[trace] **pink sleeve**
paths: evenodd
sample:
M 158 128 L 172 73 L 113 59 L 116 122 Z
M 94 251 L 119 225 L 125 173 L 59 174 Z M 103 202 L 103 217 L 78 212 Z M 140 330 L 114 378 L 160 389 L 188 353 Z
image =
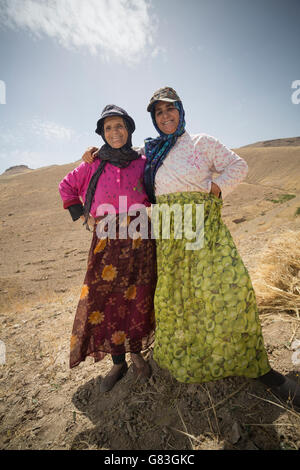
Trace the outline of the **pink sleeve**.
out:
M 77 167 L 72 171 L 66 175 L 64 179 L 60 182 L 59 187 L 59 191 L 63 202 L 63 206 L 65 209 L 72 205 L 77 204 L 82 204 L 82 200 L 80 199 L 83 195 L 87 185 L 91 171 L 92 166 L 84 162 Z
M 213 178 L 213 182 L 219 186 L 222 192 L 222 197 L 225 197 L 229 193 L 246 177 L 248 170 L 248 166 L 245 160 L 243 159 L 216 139 L 214 139 L 216 144 L 212 147 L 212 151 L 210 157 L 213 171 L 220 173 L 220 176 Z

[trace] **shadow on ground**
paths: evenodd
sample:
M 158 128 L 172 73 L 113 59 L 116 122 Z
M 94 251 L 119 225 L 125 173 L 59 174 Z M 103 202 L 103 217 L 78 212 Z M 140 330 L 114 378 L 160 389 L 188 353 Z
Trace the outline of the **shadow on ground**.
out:
M 288 428 L 293 436 L 297 419 L 299 424 L 299 417 L 282 403 L 258 381 L 237 377 L 233 377 L 206 384 L 182 384 L 173 379 L 168 372 L 160 369 L 150 355 L 149 360 L 153 370 L 153 376 L 147 384 L 142 384 L 135 381 L 131 366 L 125 377 L 108 393 L 100 394 L 99 387 L 101 376 L 80 386 L 75 393 L 72 400 L 76 408 L 90 419 L 93 426 L 78 434 L 73 441 L 70 449 L 146 450 L 211 450 L 215 449 L 246 450 L 272 450 L 288 448 Z M 284 427 L 284 436 L 280 433 Z

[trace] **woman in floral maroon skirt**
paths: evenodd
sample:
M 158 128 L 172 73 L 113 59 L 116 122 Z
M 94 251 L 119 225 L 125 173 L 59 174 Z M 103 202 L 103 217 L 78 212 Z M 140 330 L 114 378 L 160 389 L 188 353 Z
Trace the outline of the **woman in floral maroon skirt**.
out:
M 154 339 L 155 322 L 153 301 L 156 283 L 156 267 L 155 240 L 151 239 L 150 223 L 147 217 L 149 238 L 138 236 L 138 231 L 133 238 L 128 234 L 130 225 L 135 219 L 128 210 L 133 203 L 136 211 L 144 212 L 150 204 L 143 185 L 143 176 L 146 159 L 132 149 L 131 136 L 135 129 L 135 121 L 122 109 L 113 105 L 108 105 L 104 109 L 98 122 L 96 131 L 105 141 L 92 165 L 83 162 L 60 182 L 59 189 L 64 208 L 69 210 L 73 220 L 81 218 L 88 227 L 90 222 L 94 223 L 92 240 L 88 258 L 88 265 L 74 321 L 71 339 L 70 368 L 75 367 L 88 356 L 92 356 L 97 361 L 103 359 L 107 353 L 111 354 L 114 366 L 101 382 L 100 389 L 104 392 L 110 390 L 119 379 L 126 373 L 128 368 L 124 354 L 130 352 L 136 375 L 148 378 L 151 374 L 150 365 L 142 358 L 141 351 L 149 347 Z M 106 212 L 114 223 L 114 231 L 108 235 L 103 229 L 108 220 Z M 124 229 L 128 235 L 124 238 Z

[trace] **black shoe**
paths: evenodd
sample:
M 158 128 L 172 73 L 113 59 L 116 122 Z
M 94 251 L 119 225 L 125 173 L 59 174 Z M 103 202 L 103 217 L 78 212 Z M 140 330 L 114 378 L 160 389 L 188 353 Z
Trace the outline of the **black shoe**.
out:
M 300 383 L 298 383 L 291 379 L 287 377 L 284 377 L 284 382 L 280 385 L 270 387 L 271 389 L 277 397 L 282 399 L 285 401 L 289 402 L 292 406 L 296 408 L 296 407 L 300 409 Z

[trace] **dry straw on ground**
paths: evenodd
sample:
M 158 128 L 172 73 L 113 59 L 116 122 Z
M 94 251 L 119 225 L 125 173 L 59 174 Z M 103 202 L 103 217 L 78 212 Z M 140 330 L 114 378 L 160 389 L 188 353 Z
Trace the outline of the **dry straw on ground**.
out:
M 259 308 L 263 313 L 278 311 L 278 312 L 295 314 L 298 320 L 300 319 L 299 315 L 300 309 L 300 241 L 299 232 L 287 231 L 271 241 L 262 254 L 260 263 L 258 264 L 253 281 Z

